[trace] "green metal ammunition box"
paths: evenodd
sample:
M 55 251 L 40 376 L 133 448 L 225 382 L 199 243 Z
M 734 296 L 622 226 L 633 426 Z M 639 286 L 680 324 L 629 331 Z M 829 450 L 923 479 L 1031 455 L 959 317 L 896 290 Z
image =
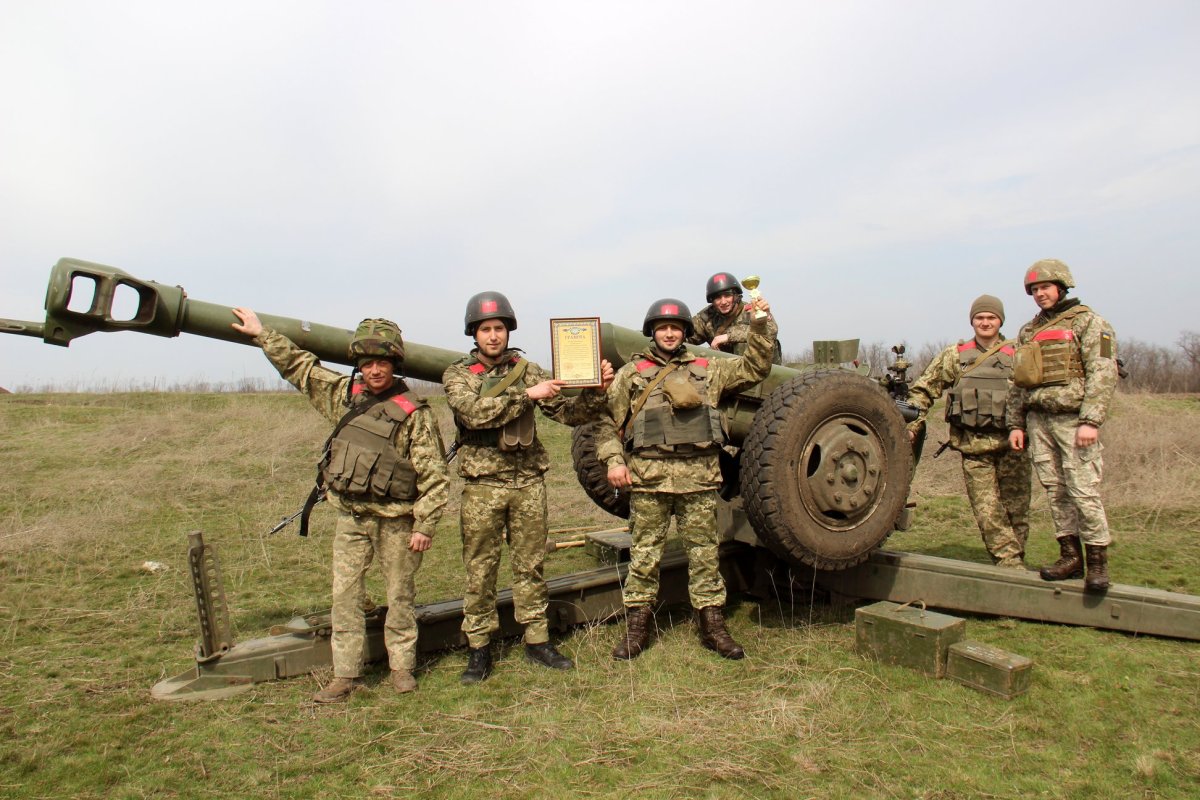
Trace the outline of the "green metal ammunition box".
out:
M 978 641 L 964 640 L 949 646 L 946 677 L 977 690 L 1009 699 L 1013 699 L 1027 691 L 1030 685 L 1033 662 L 1028 658 Z
M 631 545 L 631 534 L 624 529 L 588 533 L 586 537 L 585 552 L 594 558 L 599 565 L 615 565 L 629 561 L 629 553 Z
M 962 619 L 906 605 L 900 605 L 886 600 L 856 609 L 856 642 L 858 652 L 885 663 L 906 666 L 939 678 L 944 675 L 949 645 L 964 639 L 966 622 Z

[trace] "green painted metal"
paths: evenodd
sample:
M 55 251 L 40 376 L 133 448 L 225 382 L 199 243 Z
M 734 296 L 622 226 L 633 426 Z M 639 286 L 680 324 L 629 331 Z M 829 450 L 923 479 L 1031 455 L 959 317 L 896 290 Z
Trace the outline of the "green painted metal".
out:
M 923 601 L 928 607 L 1075 625 L 1200 641 L 1200 597 L 1115 583 L 1105 593 L 1085 592 L 1082 580 L 1044 582 L 1036 572 L 1008 569 L 917 554 L 877 550 L 861 565 L 839 572 L 818 573 L 818 581 L 827 588 L 852 597 L 899 602 Z
M 888 664 L 908 667 L 939 678 L 944 675 L 949 646 L 965 638 L 966 623 L 963 619 L 927 610 L 923 606 L 901 605 L 885 600 L 856 609 L 856 649 L 861 654 Z

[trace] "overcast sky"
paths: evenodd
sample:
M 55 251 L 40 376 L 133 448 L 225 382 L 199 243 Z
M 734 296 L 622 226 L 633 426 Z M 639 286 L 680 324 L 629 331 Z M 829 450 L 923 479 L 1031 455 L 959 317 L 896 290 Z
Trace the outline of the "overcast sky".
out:
M 1172 346 L 1182 330 L 1197 330 L 1200 159 L 1200 3 L 1192 2 L 425 2 L 2 2 L 0 13 L 0 317 L 40 321 L 48 271 L 64 255 L 117 266 L 136 276 L 186 288 L 191 297 L 351 328 L 364 316 L 395 317 L 412 341 L 466 350 L 461 321 L 467 296 L 487 288 L 508 293 L 520 320 L 512 342 L 548 362 L 548 318 L 584 314 L 636 328 L 653 299 L 675 295 L 700 310 L 706 277 L 717 271 L 759 275 L 778 319 L 785 351 L 800 352 L 816 337 L 939 343 L 967 336 L 969 302 L 985 291 L 1003 298 L 1010 335 L 1036 310 L 1020 284 L 1024 269 L 1038 258 L 1059 257 L 1074 269 L 1080 297 L 1113 323 L 1119 336 Z M 90 335 L 63 350 L 26 337 L 0 336 L 0 387 L 192 380 L 227 381 L 275 374 L 256 350 L 188 336 L 175 340 L 125 333 Z

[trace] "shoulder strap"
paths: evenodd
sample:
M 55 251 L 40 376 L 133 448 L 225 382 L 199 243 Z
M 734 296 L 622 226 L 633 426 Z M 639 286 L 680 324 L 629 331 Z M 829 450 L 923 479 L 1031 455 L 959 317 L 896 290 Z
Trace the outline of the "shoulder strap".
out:
M 979 356 L 967 367 L 963 369 L 961 374 L 964 376 L 980 366 L 987 358 L 1003 349 L 1005 346 L 1013 344 L 1013 340 L 1001 340 Z
M 496 384 L 480 394 L 480 397 L 487 398 L 497 397 L 524 376 L 529 362 L 523 358 L 518 358 L 515 364 L 506 376 Z
M 626 418 L 626 423 L 636 417 L 655 388 L 673 371 L 680 366 L 680 362 L 673 362 L 660 369 L 655 377 L 648 385 L 644 392 L 638 397 Z

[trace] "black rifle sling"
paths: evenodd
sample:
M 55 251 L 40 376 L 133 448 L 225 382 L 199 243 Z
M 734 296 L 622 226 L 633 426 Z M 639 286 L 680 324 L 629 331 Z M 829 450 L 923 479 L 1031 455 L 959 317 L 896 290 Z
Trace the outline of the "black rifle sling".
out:
M 307 537 L 309 518 L 314 507 L 323 499 L 325 492 L 323 469 L 330 456 L 331 443 L 349 422 L 368 411 L 376 405 L 402 393 L 407 388 L 403 381 L 397 381 L 386 391 L 377 395 L 373 395 L 355 407 L 351 408 L 339 421 L 327 439 L 323 447 L 323 453 L 318 465 L 315 483 L 303 506 L 298 533 L 299 536 Z

